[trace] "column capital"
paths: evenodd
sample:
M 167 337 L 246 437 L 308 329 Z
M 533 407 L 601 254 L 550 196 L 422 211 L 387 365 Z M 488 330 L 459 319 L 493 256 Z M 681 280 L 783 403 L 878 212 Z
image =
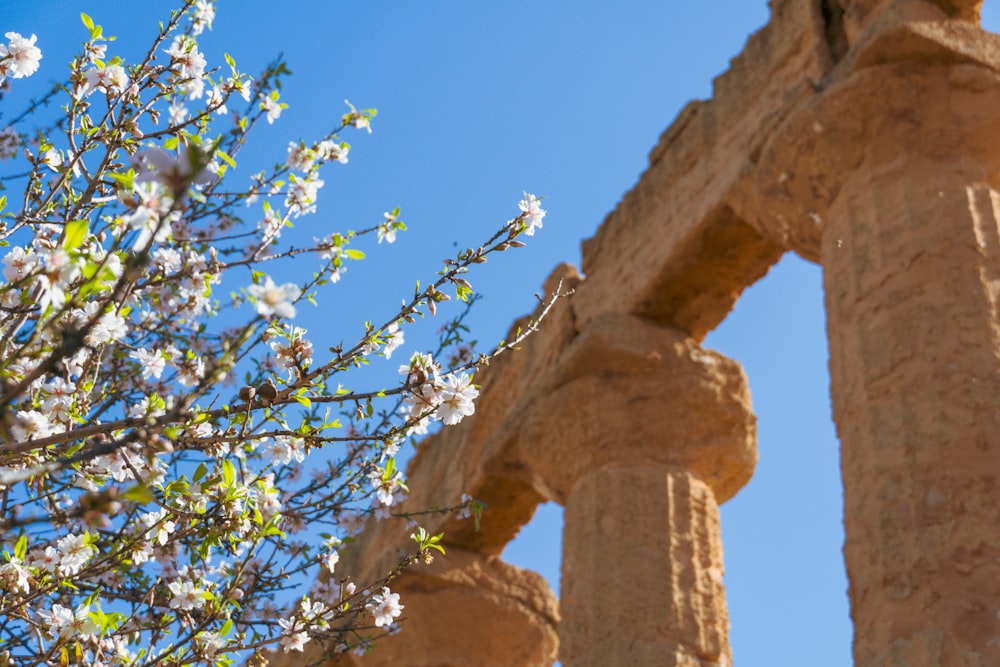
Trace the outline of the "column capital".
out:
M 942 29 L 940 24 L 915 24 L 888 30 L 865 43 L 851 63 L 855 70 L 830 84 L 816 87 L 816 94 L 793 109 L 765 144 L 756 168 L 757 224 L 760 233 L 811 261 L 820 262 L 822 238 L 829 227 L 829 211 L 847 181 L 863 171 L 857 168 L 864 163 L 868 171 L 889 167 L 896 161 L 959 162 L 981 172 L 980 180 L 997 182 L 1000 165 L 1000 37 L 964 24 L 952 27 L 978 35 L 981 45 L 962 53 L 935 39 Z
M 612 463 L 646 462 L 663 464 L 697 474 L 712 488 L 720 503 L 734 495 L 750 478 L 757 460 L 755 423 L 745 376 L 739 364 L 701 346 L 682 332 L 662 327 L 634 316 L 612 315 L 596 319 L 575 339 L 524 406 L 513 450 L 514 458 L 526 464 L 537 486 L 545 488 L 549 497 L 563 503 L 576 482 L 592 471 Z

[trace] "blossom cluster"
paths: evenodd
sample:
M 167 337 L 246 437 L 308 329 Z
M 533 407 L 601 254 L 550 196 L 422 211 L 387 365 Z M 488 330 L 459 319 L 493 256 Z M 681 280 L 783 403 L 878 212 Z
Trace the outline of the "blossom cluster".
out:
M 28 39 L 16 32 L 7 32 L 5 36 L 9 42 L 5 45 L 0 44 L 0 84 L 8 76 L 15 79 L 31 76 L 39 69 L 42 56 L 40 48 L 36 46 L 37 36 L 33 34 Z
M 396 207 L 362 228 L 315 235 L 312 246 L 281 238 L 293 221 L 308 229 L 326 180 L 347 162 L 351 147 L 340 134 L 371 131 L 375 110 L 349 106 L 334 131 L 315 140 L 291 140 L 278 165 L 243 178 L 236 160 L 256 124 L 281 121 L 280 81 L 288 72 L 280 59 L 251 77 L 227 54 L 224 66 L 210 64 L 200 40 L 216 19 L 212 0 L 182 0 L 139 57 L 114 52 L 115 40 L 84 13 L 85 41 L 66 78 L 44 101 L 61 110 L 56 119 L 11 113 L 17 122 L 0 130 L 0 176 L 8 189 L 23 181 L 23 199 L 0 197 L 0 432 L 0 498 L 6 511 L 0 531 L 0 664 L 49 665 L 70 655 L 81 664 L 121 665 L 174 664 L 231 665 L 262 649 L 298 651 L 315 639 L 336 650 L 368 649 L 376 631 L 396 631 L 404 606 L 389 585 L 404 567 L 427 559 L 440 538 L 418 529 L 415 550 L 401 557 L 398 569 L 358 583 L 340 562 L 344 541 L 370 521 L 400 521 L 401 530 L 412 530 L 412 513 L 401 508 L 408 484 L 396 458 L 403 442 L 439 426 L 452 426 L 475 412 L 475 369 L 513 343 L 446 368 L 436 361 L 462 341 L 448 333 L 432 351 L 409 352 L 397 386 L 368 391 L 345 388 L 351 370 L 390 357 L 407 344 L 406 328 L 447 301 L 472 302 L 469 269 L 535 233 L 545 215 L 536 196 L 525 194 L 517 214 L 484 243 L 445 261 L 445 269 L 401 306 L 366 324 L 353 343 L 330 344 L 296 323 L 305 303 L 321 301 L 363 252 L 356 245 L 393 243 L 406 228 Z M 39 38 L 9 31 L 0 47 L 0 84 L 36 75 L 43 66 Z M 440 511 L 479 512 L 472 498 Z

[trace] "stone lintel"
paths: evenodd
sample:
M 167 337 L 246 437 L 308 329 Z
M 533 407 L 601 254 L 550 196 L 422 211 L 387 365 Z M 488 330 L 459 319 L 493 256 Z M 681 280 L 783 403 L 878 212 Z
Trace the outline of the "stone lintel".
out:
M 811 94 L 810 81 L 820 81 L 833 65 L 824 39 L 821 13 L 817 2 L 773 2 L 771 22 L 749 38 L 742 53 L 732 61 L 730 70 L 715 80 L 713 100 L 689 104 L 665 132 L 651 154 L 649 167 L 599 228 L 595 236 L 583 243 L 583 270 L 586 277 L 573 304 L 581 327 L 606 312 L 637 314 L 661 324 L 683 330 L 699 341 L 728 314 L 742 290 L 763 276 L 784 252 L 748 227 L 740 209 L 745 200 L 736 194 L 745 190 L 753 162 L 769 132 L 779 123 L 791 101 Z

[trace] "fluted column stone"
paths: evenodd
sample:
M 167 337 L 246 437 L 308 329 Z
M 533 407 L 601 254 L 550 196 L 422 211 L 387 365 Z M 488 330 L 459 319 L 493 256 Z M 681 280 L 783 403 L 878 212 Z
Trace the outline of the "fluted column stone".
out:
M 564 665 L 606 665 L 623 664 L 701 667 L 729 664 L 728 619 L 722 578 L 723 568 L 718 506 L 712 491 L 697 475 L 660 464 L 624 466 L 610 465 L 595 471 L 577 484 L 565 507 L 564 552 L 561 595 L 564 627 L 560 652 Z
M 512 445 L 513 459 L 522 462 L 541 493 L 565 505 L 559 658 L 564 667 L 596 667 L 614 664 L 717 667 L 731 664 L 718 507 L 750 479 L 756 460 L 755 424 L 743 370 L 734 362 L 702 348 L 684 333 L 624 314 L 596 318 L 567 348 L 524 411 L 516 443 Z
M 824 269 L 833 407 L 841 444 L 845 499 L 846 561 L 855 631 L 854 654 L 858 667 L 988 666 L 1000 664 L 1000 233 L 1000 77 L 994 67 L 936 60 L 879 65 L 855 72 L 791 116 L 764 152 L 760 173 L 761 231 L 805 256 L 820 260 Z

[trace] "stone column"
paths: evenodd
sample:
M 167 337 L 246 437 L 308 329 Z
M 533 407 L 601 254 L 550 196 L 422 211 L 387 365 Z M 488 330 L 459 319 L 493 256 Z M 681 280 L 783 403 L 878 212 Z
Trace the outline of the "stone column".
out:
M 723 568 L 718 507 L 713 492 L 697 475 L 660 464 L 623 466 L 610 465 L 593 472 L 577 484 L 566 502 L 561 600 L 563 612 L 560 652 L 564 666 L 600 666 L 620 664 L 680 667 L 705 667 L 730 664 L 727 611 L 722 580 Z
M 617 315 L 595 319 L 566 350 L 525 411 L 519 436 L 520 456 L 536 476 L 536 487 L 565 506 L 559 659 L 565 667 L 603 667 L 607 665 L 642 665 L 718 667 L 730 664 L 718 504 L 734 495 L 749 479 L 756 461 L 755 428 L 745 378 L 738 364 L 700 347 L 682 332 L 657 326 L 637 317 Z
M 761 218 L 765 233 L 824 265 L 833 407 L 841 444 L 845 497 L 846 558 L 855 631 L 855 665 L 908 667 L 1000 665 L 1000 232 L 1000 79 L 993 68 L 969 64 L 934 65 L 938 60 L 882 65 L 860 70 L 825 91 L 786 122 L 764 153 L 760 170 Z

